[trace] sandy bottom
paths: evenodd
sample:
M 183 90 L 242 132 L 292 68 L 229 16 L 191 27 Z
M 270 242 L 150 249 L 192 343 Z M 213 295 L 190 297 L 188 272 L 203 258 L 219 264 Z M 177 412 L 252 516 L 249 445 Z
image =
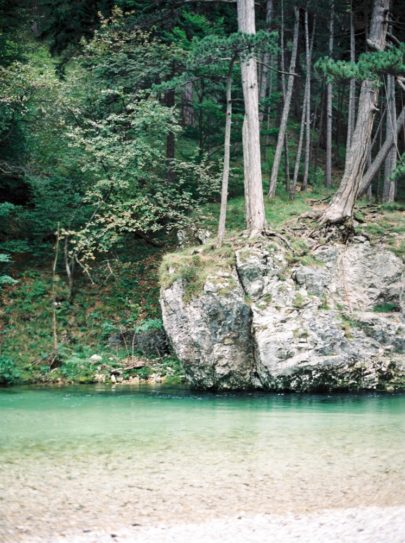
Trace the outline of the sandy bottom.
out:
M 303 515 L 294 514 L 282 515 L 260 515 L 252 517 L 237 516 L 232 518 L 218 519 L 196 524 L 162 525 L 151 527 L 138 526 L 121 530 L 110 530 L 103 532 L 87 532 L 79 534 L 64 534 L 53 537 L 24 539 L 28 543 L 109 543 L 113 541 L 119 543 L 227 543 L 262 543 L 266 542 L 289 543 L 299 542 L 304 543 L 324 542 L 333 543 L 405 543 L 405 507 L 397 507 L 383 508 L 371 507 L 354 509 L 329 510 Z
M 162 396 L 70 394 L 51 392 L 7 395 L 0 420 L 0 543 L 29 543 L 178 542 L 287 542 L 291 541 L 405 543 L 405 423 L 402 399 L 380 400 L 363 398 L 322 403 L 319 399 L 305 398 L 299 406 L 287 404 L 298 400 L 263 398 L 246 399 Z
M 306 515 L 327 509 L 336 510 L 366 511 L 366 520 L 374 518 L 374 509 L 379 512 L 381 522 L 389 525 L 391 520 L 385 521 L 387 513 L 405 504 L 404 479 L 396 462 L 400 454 L 398 450 L 382 458 L 371 453 L 367 456 L 363 448 L 356 453 L 328 456 L 326 451 L 318 450 L 316 455 L 305 449 L 275 453 L 269 448 L 247 452 L 244 459 L 236 449 L 210 450 L 209 444 L 196 451 L 188 442 L 173 449 L 138 456 L 130 454 L 129 447 L 90 455 L 71 450 L 70 455 L 50 450 L 22 455 L 17 459 L 8 458 L 0 470 L 0 542 L 15 543 L 22 541 L 63 541 L 62 534 L 106 533 L 139 524 L 144 528 L 148 527 L 176 525 L 183 528 L 172 528 L 167 533 L 168 541 L 184 541 L 191 530 L 202 537 L 188 541 L 211 541 L 203 538 L 206 531 L 216 534 L 216 524 L 204 524 L 207 519 L 230 518 L 224 525 L 225 533 L 229 528 L 235 540 L 242 525 L 249 534 L 257 523 L 259 532 L 273 528 L 288 533 L 286 528 L 295 517 L 285 517 L 288 521 L 272 520 L 290 514 Z M 166 531 L 127 535 L 125 541 L 160 541 Z M 84 542 L 104 540 L 85 535 Z M 234 519 L 240 516 L 251 520 L 235 523 Z M 308 523 L 302 521 L 297 524 L 297 532 Z M 196 524 L 196 528 L 183 527 L 188 523 Z M 348 525 L 354 527 L 349 513 Z M 369 541 L 393 541 L 389 538 Z

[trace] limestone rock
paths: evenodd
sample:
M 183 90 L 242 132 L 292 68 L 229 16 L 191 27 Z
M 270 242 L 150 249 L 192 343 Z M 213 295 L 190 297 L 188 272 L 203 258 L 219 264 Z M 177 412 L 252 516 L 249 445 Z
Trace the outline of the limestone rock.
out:
M 209 230 L 197 227 L 191 224 L 183 229 L 177 231 L 177 235 L 178 243 L 179 248 L 183 248 L 194 245 L 207 243 L 211 237 L 211 233 Z
M 403 290 L 404 264 L 393 253 L 381 247 L 374 247 L 365 239 L 357 238 L 351 245 L 335 244 L 321 247 L 315 251 L 313 264 L 301 264 L 296 258 L 291 265 L 286 250 L 282 245 L 259 242 L 235 251 L 235 266 L 231 272 L 219 272 L 207 278 L 202 289 L 191 300 L 186 299 L 184 280 L 178 279 L 160 293 L 164 325 L 177 356 L 182 360 L 190 383 L 200 388 L 235 389 L 252 388 L 272 390 L 350 390 L 377 389 L 394 390 L 405 388 L 405 336 Z
M 101 356 L 97 354 L 94 354 L 89 358 L 90 362 L 95 364 L 101 361 L 102 361 L 102 356 Z
M 186 302 L 184 298 L 185 291 L 182 281 L 175 281 L 171 287 L 162 291 L 161 304 L 165 328 L 177 355 L 183 363 L 187 378 L 194 386 L 206 388 L 241 389 L 252 387 L 252 373 L 254 366 L 253 346 L 251 332 L 251 311 L 244 299 L 244 293 L 235 272 L 228 275 L 213 275 L 207 278 L 202 294 Z

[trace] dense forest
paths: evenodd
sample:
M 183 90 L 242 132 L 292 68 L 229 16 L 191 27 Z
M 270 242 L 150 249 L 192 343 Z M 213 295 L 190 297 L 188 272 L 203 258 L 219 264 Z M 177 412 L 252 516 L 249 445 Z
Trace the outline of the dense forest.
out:
M 201 243 L 209 234 L 219 248 L 231 233 L 246 231 L 250 237 L 260 236 L 267 228 L 273 231 L 287 218 L 311 212 L 314 223 L 325 231 L 350 231 L 355 223 L 365 223 L 369 208 L 382 215 L 380 223 L 369 226 L 378 236 L 395 227 L 405 199 L 405 0 L 279 0 L 201 0 L 0 0 L 0 276 L 1 320 L 0 383 L 18 381 L 94 380 L 94 366 L 85 361 L 98 352 L 108 374 L 128 360 L 126 372 L 147 377 L 154 370 L 133 360 L 133 344 L 112 345 L 114 334 L 122 338 L 128 330 L 143 331 L 162 328 L 158 300 L 158 269 L 161 256 L 186 238 Z M 160 370 L 175 377 L 179 363 L 169 356 L 159 358 Z M 309 204 L 323 202 L 314 212 Z

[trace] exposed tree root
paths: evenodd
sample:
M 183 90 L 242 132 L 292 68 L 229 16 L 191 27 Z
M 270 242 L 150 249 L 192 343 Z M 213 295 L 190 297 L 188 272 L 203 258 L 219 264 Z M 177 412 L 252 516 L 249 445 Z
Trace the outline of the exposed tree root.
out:
M 295 252 L 292 246 L 286 237 L 279 233 L 272 230 L 265 230 L 264 232 L 263 230 L 263 235 L 270 237 L 276 237 L 282 241 L 292 253 L 296 253 Z

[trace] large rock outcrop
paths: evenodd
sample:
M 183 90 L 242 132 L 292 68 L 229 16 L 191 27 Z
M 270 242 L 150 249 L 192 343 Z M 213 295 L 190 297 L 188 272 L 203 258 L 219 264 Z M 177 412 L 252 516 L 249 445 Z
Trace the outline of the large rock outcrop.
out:
M 215 257 L 216 265 L 210 268 L 190 297 L 188 281 L 196 279 L 189 273 L 179 273 L 179 263 L 187 270 L 178 254 L 175 263 L 166 265 L 166 280 L 161 291 L 161 304 L 165 329 L 192 385 L 210 389 L 254 389 L 303 391 L 316 390 L 363 390 L 371 389 L 394 390 L 405 388 L 404 266 L 400 258 L 382 247 L 374 247 L 361 236 L 348 245 L 336 244 L 319 247 L 309 257 L 297 258 L 281 244 L 263 241 L 235 249 L 232 260 L 221 266 L 221 257 Z

